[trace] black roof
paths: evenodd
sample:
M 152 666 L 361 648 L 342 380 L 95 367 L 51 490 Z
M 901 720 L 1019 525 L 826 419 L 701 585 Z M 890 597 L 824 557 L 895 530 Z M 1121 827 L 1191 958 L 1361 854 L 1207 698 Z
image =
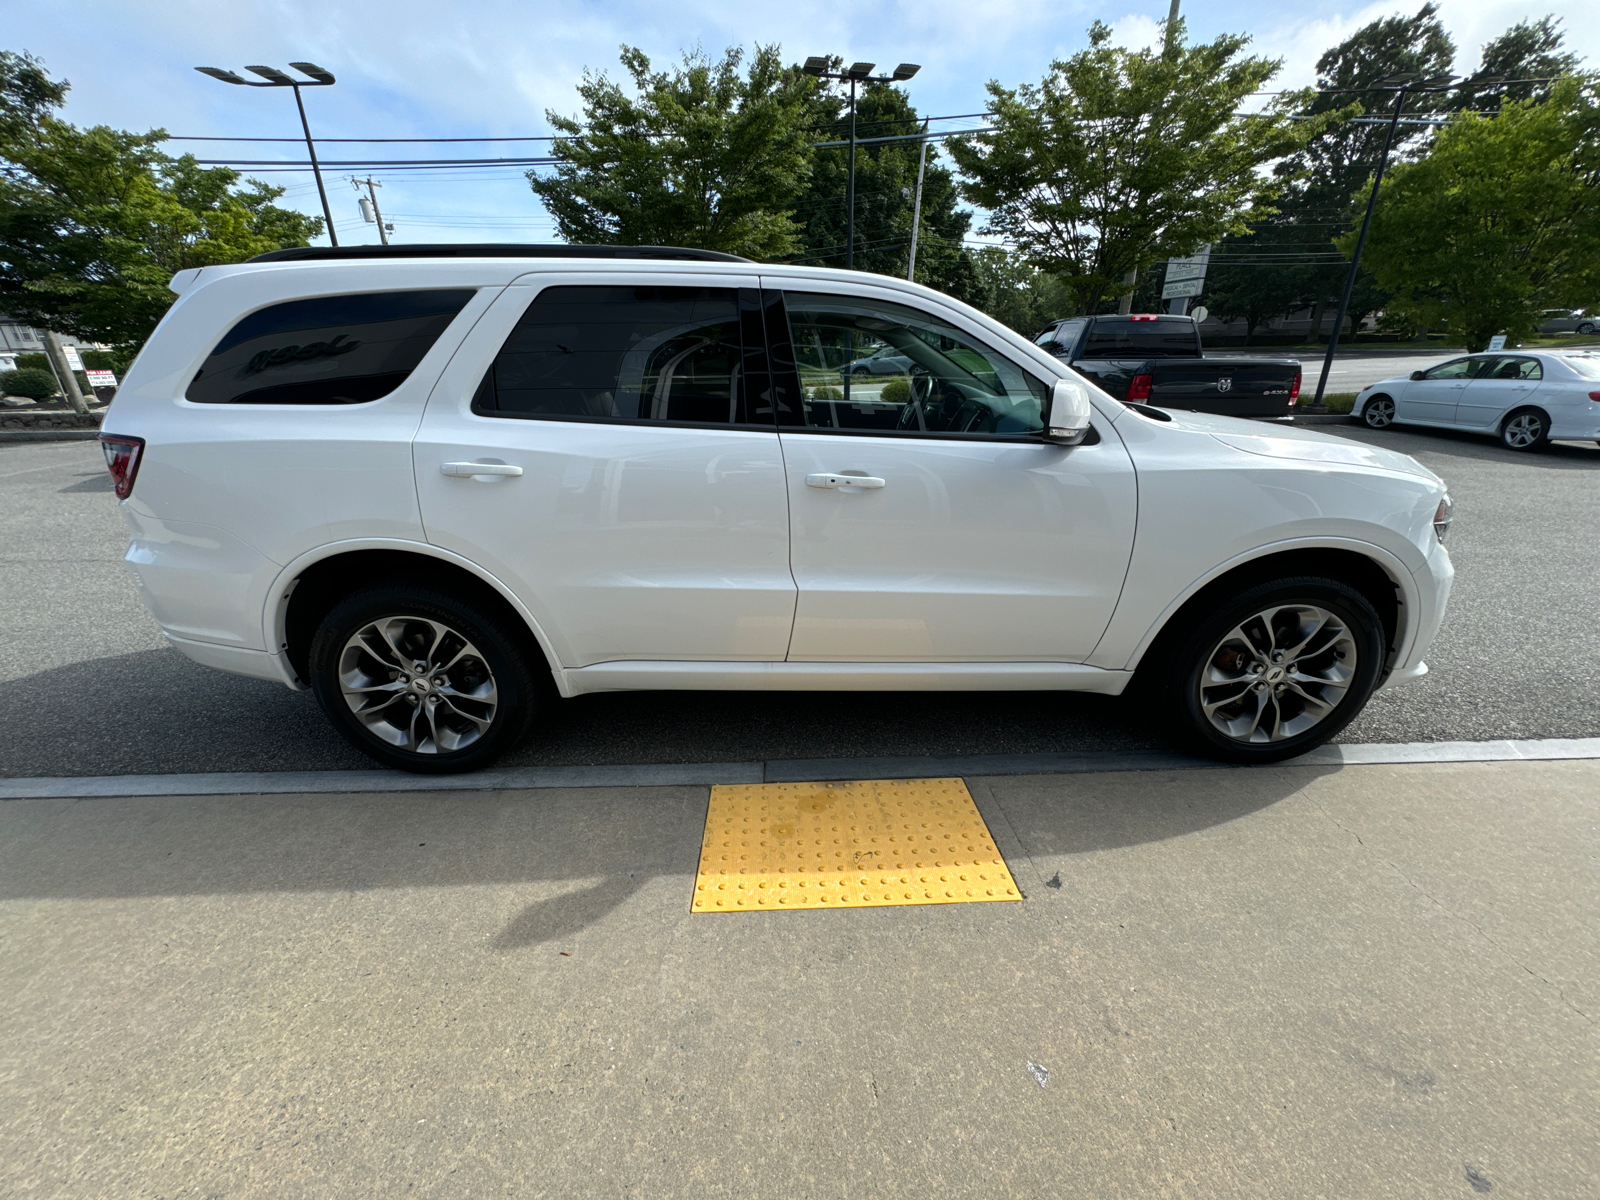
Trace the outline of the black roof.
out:
M 571 244 L 526 244 L 504 243 L 482 244 L 454 244 L 368 245 L 337 247 L 300 247 L 276 250 L 255 256 L 250 262 L 408 258 L 585 258 L 751 262 L 747 258 L 722 252 L 680 247 Z

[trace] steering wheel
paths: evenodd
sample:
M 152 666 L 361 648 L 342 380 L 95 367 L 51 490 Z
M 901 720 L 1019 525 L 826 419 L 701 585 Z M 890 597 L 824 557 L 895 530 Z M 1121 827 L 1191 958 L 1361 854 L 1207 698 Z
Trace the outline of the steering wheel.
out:
M 923 432 L 923 423 L 918 420 L 919 409 L 927 418 L 935 412 L 934 397 L 937 382 L 932 374 L 921 366 L 913 365 L 909 372 L 910 399 L 903 405 L 897 421 L 897 430 L 903 432 Z

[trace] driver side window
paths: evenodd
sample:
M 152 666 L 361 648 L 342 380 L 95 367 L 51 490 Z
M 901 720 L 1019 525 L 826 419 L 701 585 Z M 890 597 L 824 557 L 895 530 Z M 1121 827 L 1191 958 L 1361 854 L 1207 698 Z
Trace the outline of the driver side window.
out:
M 993 350 L 935 316 L 891 302 L 807 293 L 785 292 L 789 328 L 802 395 L 800 412 L 784 413 L 784 422 L 813 428 L 939 436 L 963 435 L 1024 436 L 1041 432 L 1046 386 Z

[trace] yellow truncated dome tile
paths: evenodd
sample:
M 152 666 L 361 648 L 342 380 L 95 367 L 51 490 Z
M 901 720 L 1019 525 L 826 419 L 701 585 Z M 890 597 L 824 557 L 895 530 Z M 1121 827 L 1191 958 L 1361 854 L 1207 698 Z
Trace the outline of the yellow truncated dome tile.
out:
M 962 779 L 713 786 L 692 905 L 694 913 L 794 908 L 829 908 L 1019 900 L 1017 887 Z

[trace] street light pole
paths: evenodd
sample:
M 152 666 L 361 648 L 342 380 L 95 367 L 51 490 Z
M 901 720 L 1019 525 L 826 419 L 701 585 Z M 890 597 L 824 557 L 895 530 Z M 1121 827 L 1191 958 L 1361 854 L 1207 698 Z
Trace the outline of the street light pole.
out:
M 913 283 L 920 224 L 920 213 L 923 191 L 928 143 L 927 139 L 928 121 L 925 119 L 923 129 L 924 137 L 920 148 L 918 176 L 914 202 L 913 223 L 908 261 L 907 279 Z
M 850 81 L 850 118 L 847 181 L 847 222 L 846 269 L 853 269 L 855 214 L 854 191 L 856 145 L 856 80 L 852 77 Z
M 1419 81 L 1413 75 L 1409 80 L 1399 80 L 1394 110 L 1388 126 L 1346 279 L 1343 286 L 1335 321 L 1329 339 L 1316 391 L 1310 409 L 1322 412 L 1325 388 L 1347 313 L 1382 179 L 1408 92 L 1438 91 L 1437 80 Z
M 196 67 L 197 71 L 210 77 L 235 85 L 257 87 L 289 87 L 293 90 L 308 150 L 309 157 L 325 218 L 331 245 L 335 247 L 339 245 L 327 195 L 301 94 L 301 87 L 330 86 L 336 82 L 335 77 L 329 72 L 313 63 L 293 61 L 290 66 L 310 77 L 309 81 L 295 78 L 273 67 L 258 65 L 246 66 L 247 70 L 261 77 L 262 81 L 248 80 L 231 71 L 210 67 Z
M 855 62 L 846 72 L 830 71 L 830 60 L 821 56 L 809 56 L 802 68 L 804 72 L 820 79 L 848 82 L 850 86 L 849 99 L 850 116 L 849 125 L 847 183 L 847 216 L 846 269 L 853 269 L 855 216 L 854 193 L 856 142 L 856 112 L 857 84 L 867 82 L 904 82 L 915 76 L 921 65 L 902 63 L 888 76 L 872 76 L 876 63 Z

